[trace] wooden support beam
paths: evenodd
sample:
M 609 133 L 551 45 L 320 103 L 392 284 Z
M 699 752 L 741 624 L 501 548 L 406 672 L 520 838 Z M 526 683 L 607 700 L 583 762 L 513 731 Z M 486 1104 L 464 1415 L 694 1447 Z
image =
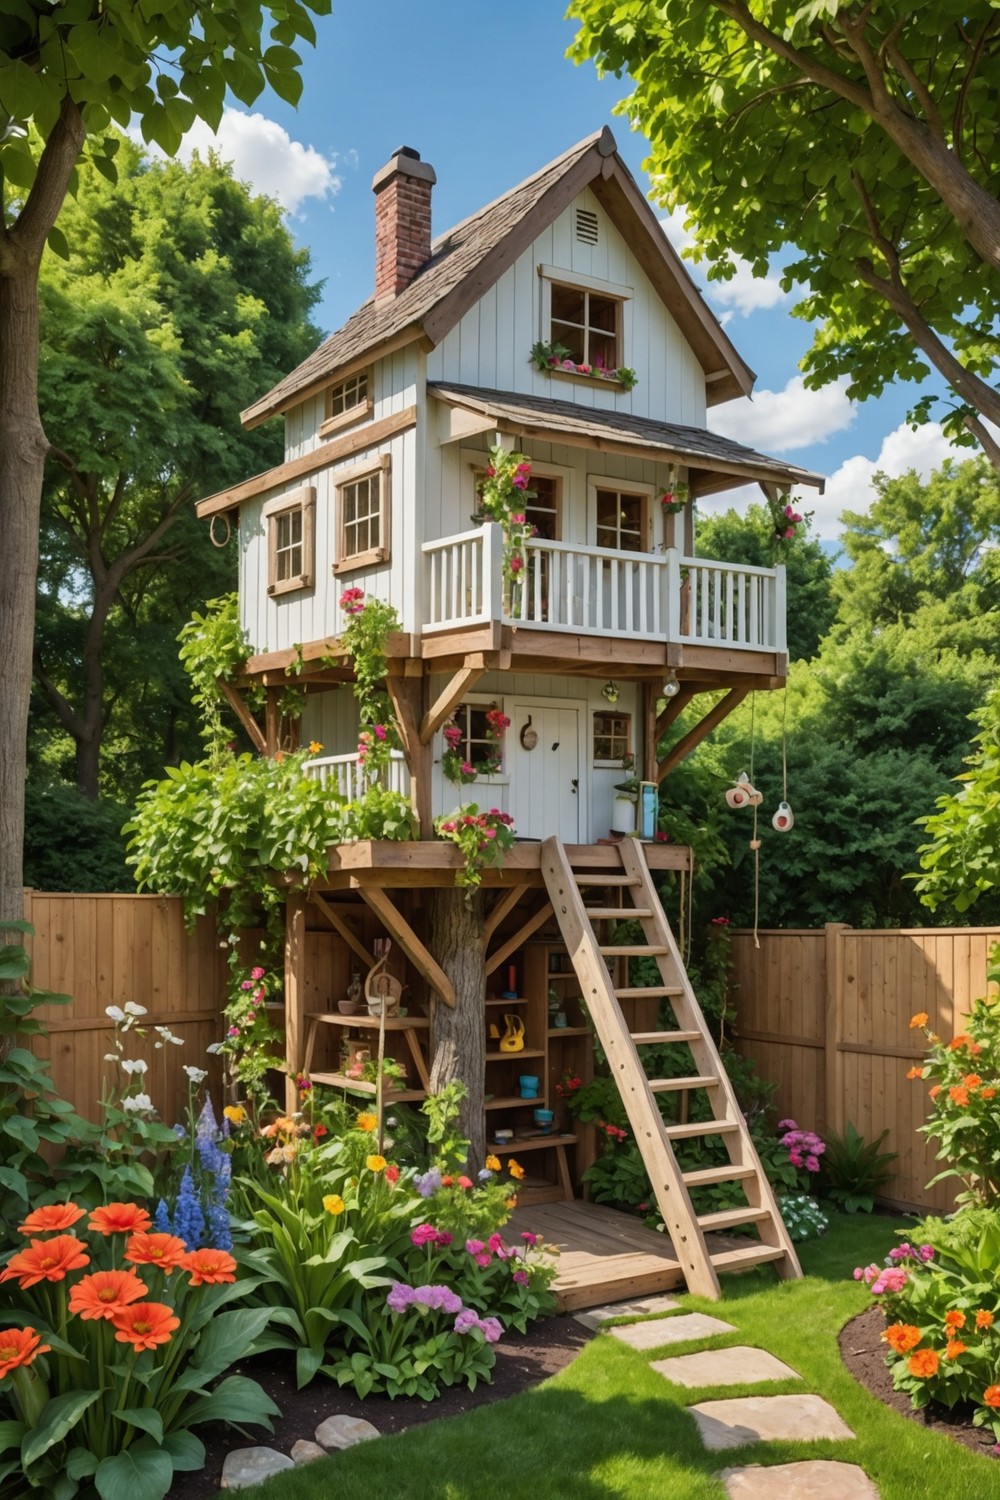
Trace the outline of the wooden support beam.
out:
M 309 898 L 334 929 L 369 969 L 376 964 L 375 956 L 371 953 L 330 903 L 316 891 L 312 891 Z
M 216 684 L 260 755 L 266 753 L 266 744 L 264 736 L 245 703 L 234 686 L 222 678 L 218 678 Z
M 424 716 L 419 728 L 419 740 L 422 745 L 429 744 L 436 730 L 447 720 L 466 694 L 485 673 L 486 665 L 482 652 L 468 658 L 464 665 L 458 669 Z
M 488 977 L 539 928 L 546 922 L 553 912 L 552 903 L 547 900 L 522 925 L 516 933 L 491 955 L 487 957 L 485 973 Z
M 381 888 L 373 885 L 357 885 L 362 897 L 380 919 L 386 930 L 443 1003 L 454 1009 L 456 996 L 450 981 L 403 916 Z
M 272 757 L 276 754 L 280 747 L 280 719 L 279 706 L 281 690 L 276 687 L 266 687 L 265 692 L 265 754 Z
M 670 750 L 665 758 L 659 762 L 657 769 L 657 780 L 661 782 L 670 771 L 677 765 L 720 723 L 732 712 L 747 695 L 750 687 L 741 685 L 733 688 L 706 714 L 702 720 Z
M 385 681 L 399 728 L 402 747 L 411 779 L 411 800 L 419 822 L 421 838 L 428 839 L 432 837 L 433 827 L 431 796 L 431 748 L 421 742 L 419 728 L 428 692 L 428 684 L 425 678 L 399 674 L 391 671 Z
M 655 729 L 655 738 L 657 746 L 667 730 L 683 712 L 696 695 L 696 688 L 692 685 L 682 684 L 680 692 L 667 702 L 665 707 L 656 720 Z
M 483 937 L 484 943 L 488 943 L 494 932 L 513 908 L 520 900 L 526 888 L 522 885 L 516 885 L 505 891 L 493 905 L 483 924 Z
M 290 1115 L 299 1108 L 296 1080 L 304 1061 L 306 1018 L 306 896 L 301 893 L 293 893 L 287 897 L 284 963 L 285 1023 L 285 1054 L 287 1071 L 285 1083 L 286 1109 Z

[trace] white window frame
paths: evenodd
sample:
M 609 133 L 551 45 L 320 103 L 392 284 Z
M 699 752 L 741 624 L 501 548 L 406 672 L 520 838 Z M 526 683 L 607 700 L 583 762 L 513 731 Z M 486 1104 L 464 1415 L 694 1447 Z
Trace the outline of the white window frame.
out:
M 373 394 L 374 372 L 372 366 L 366 366 L 349 373 L 327 388 L 325 394 L 325 406 L 326 414 L 319 430 L 320 437 L 325 438 L 346 427 L 362 421 L 371 416 L 374 408 L 374 398 Z M 352 404 L 336 415 L 332 415 L 332 406 L 335 399 L 335 393 L 362 380 L 366 383 L 365 393 Z
M 588 474 L 588 537 L 592 538 L 595 546 L 604 546 L 598 540 L 598 526 L 597 493 L 599 489 L 643 498 L 643 511 L 639 552 L 651 552 L 653 545 L 653 500 L 657 492 L 655 486 L 641 482 L 634 482 L 616 476 Z
M 331 571 L 336 575 L 390 562 L 391 472 L 391 456 L 384 453 L 348 469 L 335 472 L 332 477 L 335 500 L 335 555 Z M 359 553 L 346 553 L 346 532 L 344 510 L 346 489 L 377 474 L 379 478 L 379 492 L 380 544 Z
M 496 707 L 509 718 L 510 716 L 505 700 L 501 695 L 469 693 L 461 701 L 452 712 L 450 719 L 455 719 L 463 708 L 485 710 Z M 476 785 L 487 785 L 506 786 L 510 784 L 509 770 L 511 749 L 508 738 L 513 731 L 513 722 L 511 728 L 506 731 L 503 749 L 503 769 L 490 775 L 477 775 Z M 440 732 L 442 754 L 447 747 L 443 737 L 443 725 Z
M 592 763 L 595 768 L 622 768 L 625 756 L 634 755 L 632 732 L 632 724 L 633 716 L 631 712 L 619 712 L 617 708 L 610 707 L 604 708 L 596 708 L 592 709 L 591 730 L 591 755 Z M 624 721 L 626 728 L 626 749 L 623 756 L 615 757 L 599 757 L 596 750 L 597 732 L 597 721 L 598 717 L 613 718 Z M 614 736 L 601 736 L 606 739 Z
M 314 486 L 305 486 L 269 500 L 263 507 L 262 516 L 267 522 L 268 594 L 273 597 L 315 586 L 315 512 L 316 490 Z M 278 579 L 278 534 L 280 517 L 298 511 L 302 515 L 302 567 L 299 572 L 283 579 Z

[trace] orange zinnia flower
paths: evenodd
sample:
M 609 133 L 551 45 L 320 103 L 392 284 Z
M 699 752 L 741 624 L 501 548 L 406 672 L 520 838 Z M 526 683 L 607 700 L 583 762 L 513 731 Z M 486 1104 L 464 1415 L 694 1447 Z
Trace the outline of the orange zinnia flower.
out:
M 929 1350 L 919 1350 L 910 1356 L 908 1363 L 908 1367 L 911 1374 L 919 1378 L 929 1378 L 935 1376 L 938 1372 L 940 1360 L 937 1351 Z
M 909 1028 L 913 1029 L 925 1026 L 928 1020 L 928 1014 L 925 1012 L 919 1012 L 912 1016 L 909 1023 Z
M 969 1094 L 967 1089 L 962 1086 L 954 1086 L 949 1089 L 949 1096 L 952 1101 L 961 1106 L 969 1105 Z
M 945 1314 L 944 1323 L 948 1329 L 953 1329 L 965 1327 L 966 1319 L 964 1312 L 957 1310 L 950 1310 Z
M 921 1067 L 917 1067 L 915 1066 L 910 1069 L 907 1074 L 907 1078 L 911 1080 L 923 1077 L 923 1071 Z
M 981 1090 L 981 1097 L 984 1099 L 989 1100 L 995 1097 L 997 1092 L 996 1088 L 992 1087 L 988 1087 Z
M 995 1408 L 1000 1408 L 1000 1385 L 992 1385 L 985 1390 L 982 1400 L 988 1406 Z
M 90 1259 L 84 1243 L 72 1235 L 60 1235 L 48 1240 L 32 1240 L 30 1248 L 14 1255 L 0 1275 L 0 1282 L 17 1279 L 21 1289 L 27 1289 L 43 1281 L 60 1282 L 69 1271 L 77 1269 L 89 1263 Z
M 2 1379 L 14 1368 L 30 1365 L 37 1356 L 50 1351 L 51 1347 L 40 1342 L 41 1338 L 31 1326 L 20 1329 L 8 1329 L 0 1331 L 0 1379 Z
M 919 1343 L 922 1336 L 921 1331 L 918 1327 L 897 1323 L 888 1327 L 881 1335 L 882 1339 L 888 1343 L 893 1350 L 900 1354 L 907 1353 Z
M 104 1235 L 119 1233 L 127 1233 L 134 1234 L 144 1232 L 151 1227 L 152 1220 L 145 1209 L 133 1203 L 110 1203 L 91 1212 L 89 1222 L 90 1228 Z
M 929 1091 L 929 1096 L 933 1101 L 941 1091 L 941 1085 L 933 1085 Z
M 31 1212 L 18 1228 L 18 1232 L 25 1235 L 33 1235 L 67 1230 L 85 1214 L 85 1210 L 70 1202 L 43 1206 Z
M 135 1233 L 126 1244 L 125 1259 L 134 1264 L 147 1264 L 157 1266 L 169 1275 L 174 1269 L 181 1265 L 187 1252 L 185 1242 L 176 1236 L 164 1233 Z
M 192 1285 L 231 1283 L 235 1281 L 236 1262 L 232 1256 L 224 1251 L 211 1248 L 202 1248 L 186 1254 L 181 1263 L 182 1268 L 189 1273 Z
M 986 1329 L 992 1326 L 994 1321 L 994 1315 L 991 1311 L 984 1309 L 979 1309 L 976 1314 L 975 1324 L 977 1329 L 981 1330 Z
M 948 1044 L 949 1050 L 957 1050 L 969 1044 L 971 1039 L 967 1034 L 961 1033 L 955 1036 Z
M 946 1354 L 949 1359 L 955 1359 L 967 1350 L 967 1345 L 963 1342 L 959 1340 L 952 1340 L 947 1343 L 946 1350 Z
M 174 1315 L 170 1307 L 160 1303 L 151 1302 L 137 1304 L 120 1310 L 113 1320 L 116 1331 L 116 1341 L 131 1344 L 136 1351 L 152 1349 L 158 1345 L 169 1342 L 172 1332 L 180 1326 L 180 1319 Z
M 983 1079 L 977 1074 L 971 1073 L 963 1077 L 963 1084 L 970 1089 L 977 1089 L 981 1084 Z
M 125 1270 L 96 1271 L 83 1277 L 72 1290 L 68 1304 L 70 1313 L 78 1313 L 84 1321 L 98 1319 L 112 1320 L 129 1305 L 148 1295 L 148 1288 L 133 1272 Z

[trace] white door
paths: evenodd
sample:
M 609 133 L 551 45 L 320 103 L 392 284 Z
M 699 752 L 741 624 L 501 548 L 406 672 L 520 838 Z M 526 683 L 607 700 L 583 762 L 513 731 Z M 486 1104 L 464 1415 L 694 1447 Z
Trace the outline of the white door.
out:
M 580 842 L 582 821 L 581 804 L 585 793 L 581 784 L 580 727 L 583 705 L 518 699 L 513 706 L 507 744 L 513 749 L 510 764 L 509 810 L 515 818 L 515 832 L 522 837 L 541 839 L 555 835 L 568 843 Z M 528 737 L 537 734 L 537 741 L 531 751 L 525 748 L 521 737 L 531 719 Z

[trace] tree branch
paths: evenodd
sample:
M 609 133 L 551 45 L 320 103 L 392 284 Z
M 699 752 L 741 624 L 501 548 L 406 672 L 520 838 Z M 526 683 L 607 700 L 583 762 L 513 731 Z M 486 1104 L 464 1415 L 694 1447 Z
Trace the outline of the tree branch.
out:
M 892 66 L 910 89 L 921 105 L 927 125 L 936 137 L 945 143 L 946 139 L 943 122 L 935 101 L 925 85 L 896 46 L 890 43 L 887 49 L 887 57 Z
M 34 665 L 34 675 L 50 705 L 63 726 L 75 741 L 79 741 L 85 732 L 84 724 L 70 703 L 47 674 L 40 660 L 36 658 Z
M 40 260 L 49 233 L 55 223 L 65 198 L 71 176 L 83 146 L 85 131 L 80 110 L 68 93 L 64 98 L 59 116 L 43 148 L 33 184 L 21 210 L 7 238 L 9 248 L 16 244 L 23 255 L 34 260 Z
M 995 33 L 1000 22 L 1000 17 L 995 14 L 987 20 L 973 46 L 969 64 L 959 89 L 952 121 L 952 148 L 958 160 L 963 161 L 963 141 L 965 114 L 969 91 L 977 73 L 988 42 Z

